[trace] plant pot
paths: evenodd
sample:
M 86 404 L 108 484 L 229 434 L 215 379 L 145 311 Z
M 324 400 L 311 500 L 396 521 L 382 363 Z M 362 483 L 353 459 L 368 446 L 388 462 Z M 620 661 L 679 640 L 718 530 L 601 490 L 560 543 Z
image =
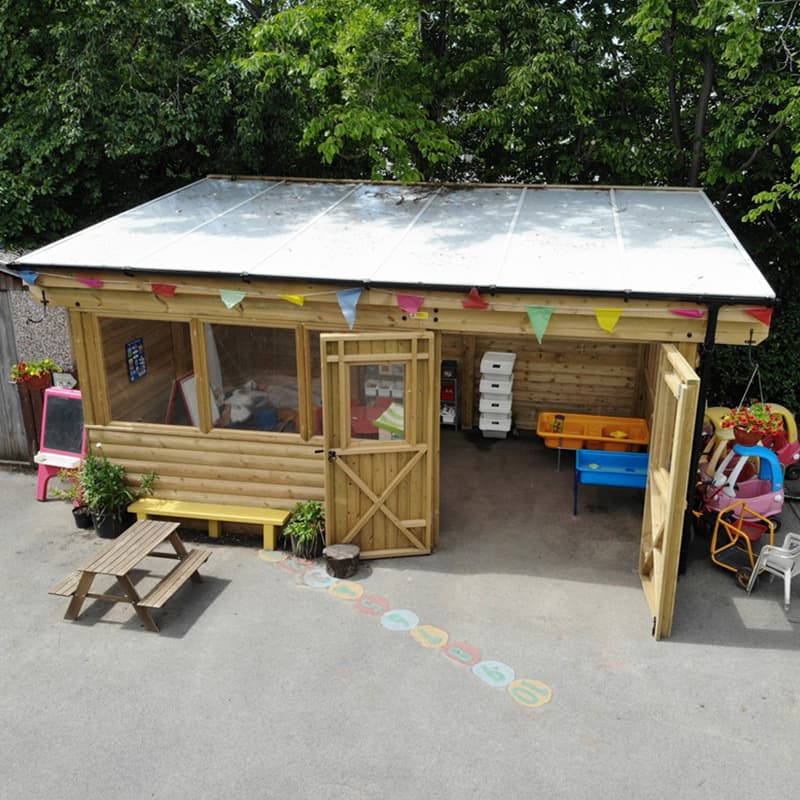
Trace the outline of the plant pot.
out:
M 291 536 L 292 552 L 296 557 L 311 560 L 319 558 L 322 554 L 324 543 L 323 539 L 318 535 L 312 541 L 303 540 L 299 540 L 296 536 Z
M 94 516 L 95 529 L 101 538 L 116 538 L 130 526 L 135 520 L 135 515 L 128 512 L 123 512 L 121 516 L 114 515 L 102 516 Z
M 756 446 L 760 441 L 763 435 L 758 431 L 747 431 L 742 428 L 734 427 L 733 430 L 735 441 L 739 444 L 745 446 Z
M 77 506 L 72 509 L 73 517 L 77 528 L 82 529 L 89 529 L 93 527 L 93 521 L 91 513 L 86 506 Z

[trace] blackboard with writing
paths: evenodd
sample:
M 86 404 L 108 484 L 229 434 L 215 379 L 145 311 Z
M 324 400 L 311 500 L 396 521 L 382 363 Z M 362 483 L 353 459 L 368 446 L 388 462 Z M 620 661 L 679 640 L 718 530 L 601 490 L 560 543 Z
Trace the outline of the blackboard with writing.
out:
M 84 421 L 81 396 L 79 392 L 73 391 L 55 394 L 48 391 L 46 397 L 44 427 L 42 449 L 80 454 L 82 449 Z

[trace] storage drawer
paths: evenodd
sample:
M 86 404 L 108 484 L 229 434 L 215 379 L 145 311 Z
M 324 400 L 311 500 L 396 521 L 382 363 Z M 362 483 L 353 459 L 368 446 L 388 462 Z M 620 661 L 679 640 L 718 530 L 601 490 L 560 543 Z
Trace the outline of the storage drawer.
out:
M 513 385 L 513 376 L 498 378 L 482 375 L 479 387 L 480 394 L 498 394 L 505 395 L 510 397 Z
M 482 358 L 480 368 L 481 373 L 488 376 L 508 376 L 512 375 L 516 354 L 512 353 L 486 351 Z
M 511 414 L 512 402 L 510 398 L 505 398 L 501 395 L 489 395 L 480 398 L 479 409 L 480 413 L 503 414 Z
M 509 431 L 511 426 L 511 414 L 480 414 L 479 421 L 479 426 L 481 430 L 488 430 Z

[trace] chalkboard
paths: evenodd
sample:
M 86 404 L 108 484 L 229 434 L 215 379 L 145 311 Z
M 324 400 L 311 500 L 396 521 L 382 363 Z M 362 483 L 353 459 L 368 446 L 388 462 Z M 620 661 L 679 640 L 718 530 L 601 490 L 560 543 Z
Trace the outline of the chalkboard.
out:
M 51 394 L 48 390 L 45 404 L 42 449 L 70 453 L 81 454 L 82 450 L 84 421 L 81 398 L 78 392 L 70 392 L 69 395 L 63 394 Z

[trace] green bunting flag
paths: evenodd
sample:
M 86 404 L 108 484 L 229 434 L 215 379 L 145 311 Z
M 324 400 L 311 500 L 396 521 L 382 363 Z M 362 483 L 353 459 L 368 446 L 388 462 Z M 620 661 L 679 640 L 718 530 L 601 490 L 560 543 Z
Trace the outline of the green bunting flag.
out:
M 538 306 L 526 306 L 526 310 L 539 344 L 541 344 L 545 333 L 548 327 L 552 315 L 554 311 L 554 307 Z

